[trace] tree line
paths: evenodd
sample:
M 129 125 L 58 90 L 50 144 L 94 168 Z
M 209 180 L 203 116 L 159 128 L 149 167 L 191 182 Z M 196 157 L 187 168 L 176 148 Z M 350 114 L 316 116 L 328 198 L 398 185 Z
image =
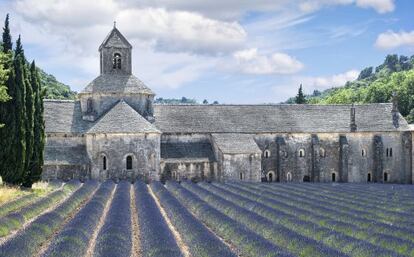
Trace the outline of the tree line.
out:
M 374 103 L 379 103 L 390 102 L 393 93 L 397 94 L 399 101 L 399 111 L 410 123 L 414 123 L 414 56 L 409 57 L 402 55 L 393 54 L 387 56 L 382 64 L 376 67 L 368 67 L 362 70 L 356 80 L 347 82 L 344 86 L 330 89 L 321 92 L 316 90 L 310 95 L 303 94 L 302 84 L 299 88 L 297 96 L 288 100 L 287 103 L 329 104 Z
M 26 60 L 20 35 L 18 38 L 14 50 L 9 25 L 9 15 L 7 15 L 5 21 L 2 36 L 0 59 L 0 121 L 1 125 L 0 132 L 0 175 L 5 182 L 29 187 L 41 177 L 43 162 L 43 155 L 45 140 L 45 128 L 43 114 L 43 94 L 39 74 L 34 61 L 30 63 Z

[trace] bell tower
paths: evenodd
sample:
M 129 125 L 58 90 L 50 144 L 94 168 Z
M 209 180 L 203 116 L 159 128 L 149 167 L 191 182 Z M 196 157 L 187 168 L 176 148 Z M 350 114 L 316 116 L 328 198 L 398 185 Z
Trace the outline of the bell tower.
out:
M 131 56 L 132 46 L 126 39 L 119 31 L 116 27 L 116 22 L 114 22 L 114 27 L 102 43 L 99 48 L 100 56 L 100 71 L 101 75 L 106 74 L 129 75 L 133 74 L 132 73 Z

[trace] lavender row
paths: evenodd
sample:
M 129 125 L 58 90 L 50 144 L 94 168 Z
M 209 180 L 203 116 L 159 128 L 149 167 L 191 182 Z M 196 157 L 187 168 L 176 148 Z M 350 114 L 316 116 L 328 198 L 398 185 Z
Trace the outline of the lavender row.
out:
M 208 205 L 194 194 L 184 188 L 173 182 L 169 182 L 167 185 L 167 189 L 173 193 L 185 207 L 191 210 L 194 215 L 211 229 L 219 236 L 233 245 L 237 250 L 237 252 L 243 256 L 255 256 L 259 257 L 264 256 L 293 256 L 257 234 L 249 230 L 244 226 Z
M 193 256 L 218 257 L 216 256 L 225 257 L 235 257 L 236 255 L 223 243 L 198 220 L 173 196 L 165 188 L 160 182 L 153 182 L 150 186 L 152 190 L 159 200 L 168 217 L 174 226 L 178 231 L 189 249 L 190 254 Z
M 98 185 L 97 181 L 89 181 L 72 194 L 69 198 L 60 205 L 53 211 L 47 213 L 40 216 L 29 225 L 26 229 L 19 232 L 15 237 L 8 241 L 0 247 L 0 257 L 29 257 L 35 255 L 39 250 L 42 244 L 43 244 L 58 230 L 65 220 L 67 218 L 80 206 L 82 202 L 86 200 L 91 193 L 95 190 Z
M 326 221 L 323 217 L 317 216 L 307 211 L 294 210 L 287 208 L 284 204 L 270 198 L 268 198 L 226 185 L 220 184 L 216 184 L 212 185 L 203 183 L 201 186 L 214 193 L 221 195 L 226 199 L 231 201 L 242 207 L 246 207 L 262 216 L 267 218 L 272 221 L 280 224 L 300 234 L 325 244 L 330 247 L 337 249 L 351 256 L 398 256 L 395 248 L 390 248 L 386 251 L 383 247 L 363 241 L 364 238 L 355 238 L 351 236 L 355 231 L 351 233 L 342 233 L 349 231 L 349 226 L 346 226 L 347 231 L 335 231 L 330 227 L 324 225 Z M 335 240 L 326 240 L 331 238 L 335 238 Z M 366 232 L 362 230 L 359 232 Z
M 128 257 L 131 255 L 132 241 L 131 215 L 130 200 L 130 194 L 131 184 L 126 181 L 121 181 L 118 185 L 116 190 L 104 224 L 99 232 L 94 251 L 94 256 L 98 256 L 102 257 L 107 256 Z
M 298 191 L 319 197 L 322 196 L 333 201 L 338 201 L 342 204 L 350 206 L 355 209 L 365 211 L 376 214 L 380 214 L 382 218 L 386 219 L 391 217 L 395 220 L 399 220 L 401 219 L 406 220 L 407 217 L 411 216 L 411 221 L 414 216 L 409 210 L 413 207 L 413 198 L 409 199 L 399 199 L 397 204 L 392 202 L 394 195 L 390 197 L 381 197 L 380 199 L 376 199 L 376 195 L 370 194 L 366 192 L 354 193 L 353 189 L 339 185 L 331 186 L 322 184 L 318 189 L 311 185 L 295 186 L 294 185 L 282 184 L 279 188 L 287 188 L 287 190 L 292 190 Z M 401 207 L 404 205 L 403 210 Z M 409 206 L 411 202 L 411 207 Z
M 271 221 L 255 213 L 240 207 L 235 204 L 220 197 L 192 183 L 181 183 L 184 187 L 195 194 L 210 205 L 222 212 L 231 218 L 240 222 L 251 230 L 256 232 L 268 240 L 296 255 L 305 256 L 348 256 L 328 247 L 327 247 L 316 241 L 303 236 L 293 231 Z
M 72 181 L 66 184 L 61 190 L 58 190 L 25 206 L 18 211 L 10 213 L 5 216 L 0 218 L 0 237 L 3 237 L 9 234 L 13 231 L 18 229 L 22 227 L 24 223 L 40 214 L 45 210 L 59 201 L 79 187 L 80 183 L 77 181 Z
M 378 243 L 377 240 L 391 236 L 400 241 L 405 243 L 414 242 L 412 229 L 395 227 L 387 224 L 381 223 L 371 219 L 361 218 L 351 213 L 345 214 L 340 209 L 331 207 L 327 204 L 318 199 L 310 200 L 305 200 L 300 196 L 294 196 L 288 193 L 282 194 L 273 190 L 263 189 L 253 185 L 232 183 L 235 186 L 253 193 L 258 193 L 260 190 L 260 196 L 266 199 L 276 200 L 285 204 L 291 207 L 309 211 L 315 214 L 327 218 L 320 223 L 334 230 L 349 234 L 355 237 L 364 239 L 374 243 Z
M 87 250 L 91 238 L 103 213 L 105 206 L 110 198 L 111 193 L 116 185 L 111 181 L 107 181 L 101 185 L 92 198 L 63 229 L 53 240 L 47 251 L 43 256 L 47 257 L 74 256 L 84 256 Z
M 324 202 L 324 205 L 329 205 L 330 208 L 338 209 L 356 217 L 361 217 L 372 220 L 381 222 L 385 224 L 391 223 L 395 226 L 401 227 L 401 228 L 414 226 L 414 220 L 410 218 L 408 214 L 404 215 L 399 213 L 390 213 L 381 209 L 376 209 L 370 206 L 366 205 L 365 206 L 357 203 L 352 204 L 346 203 L 345 199 L 331 199 L 328 195 L 318 196 L 314 196 L 312 191 L 304 191 L 300 192 L 296 188 L 285 189 L 283 185 L 276 187 L 265 185 L 260 186 L 256 184 L 256 188 L 260 187 L 261 188 L 270 190 L 273 192 L 277 191 L 278 192 L 282 191 L 283 193 L 291 195 L 297 195 L 304 198 L 309 199 L 312 201 L 317 201 Z
M 183 256 L 172 233 L 157 206 L 155 201 L 150 194 L 146 184 L 140 181 L 136 181 L 134 185 L 135 194 L 136 210 L 138 216 L 141 248 L 143 257 L 149 257 L 153 256 L 162 257 L 176 257 Z
M 29 194 L 14 200 L 6 203 L 0 206 L 0 217 L 4 216 L 34 201 L 34 200 L 39 197 L 35 194 Z

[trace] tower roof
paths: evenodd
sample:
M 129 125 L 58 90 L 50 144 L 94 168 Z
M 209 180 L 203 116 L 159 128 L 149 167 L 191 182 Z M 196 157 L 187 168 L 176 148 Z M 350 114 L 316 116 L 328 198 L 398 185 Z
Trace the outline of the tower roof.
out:
M 99 48 L 99 52 L 103 47 L 108 47 L 127 48 L 132 48 L 132 46 L 127 40 L 115 26 L 114 26 L 112 30 L 110 32 L 106 37 L 102 43 Z
M 89 83 L 80 94 L 85 93 L 138 93 L 145 94 L 154 95 L 154 92 L 149 88 L 140 80 L 133 75 L 102 74 Z

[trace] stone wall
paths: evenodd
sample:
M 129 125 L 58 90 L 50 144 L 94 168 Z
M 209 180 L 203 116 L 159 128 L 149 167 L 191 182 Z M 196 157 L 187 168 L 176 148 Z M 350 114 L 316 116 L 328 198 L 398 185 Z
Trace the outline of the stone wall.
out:
M 140 178 L 152 180 L 159 180 L 160 170 L 159 164 L 160 162 L 160 134 L 88 134 L 86 138 L 88 155 L 92 162 L 91 170 L 93 178 L 105 179 L 110 178 L 127 178 L 131 179 Z M 132 169 L 127 169 L 127 157 L 132 156 Z M 103 165 L 103 157 L 106 157 L 107 166 L 105 171 Z
M 384 174 L 387 173 L 387 183 L 411 183 L 411 142 L 411 136 L 406 133 L 397 132 L 367 133 L 356 132 L 343 134 L 333 133 L 303 134 L 299 133 L 291 134 L 261 134 L 256 136 L 255 140 L 262 151 L 262 177 L 266 179 L 270 172 L 277 177 L 277 181 L 299 181 L 308 180 L 318 182 L 331 182 L 335 176 L 335 182 L 367 182 L 369 175 L 372 182 L 384 182 Z M 265 150 L 269 151 L 268 158 L 265 157 Z

